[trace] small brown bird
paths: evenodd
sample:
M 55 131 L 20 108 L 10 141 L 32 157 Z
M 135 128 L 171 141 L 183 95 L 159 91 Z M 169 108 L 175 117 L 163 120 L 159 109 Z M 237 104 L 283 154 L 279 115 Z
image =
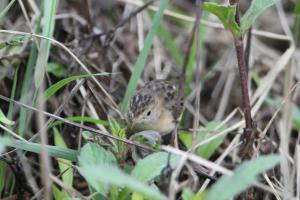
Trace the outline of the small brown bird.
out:
M 129 105 L 126 116 L 129 124 L 128 129 L 129 127 L 130 132 L 136 132 L 146 130 L 153 130 L 158 132 L 162 135 L 169 133 L 175 128 L 176 122 L 179 119 L 174 116 L 182 111 L 183 104 L 182 99 L 179 106 L 180 107 L 176 106 L 176 102 L 179 97 L 178 89 L 178 85 L 172 82 L 163 80 L 155 80 L 147 83 L 140 89 L 132 97 L 129 102 Z

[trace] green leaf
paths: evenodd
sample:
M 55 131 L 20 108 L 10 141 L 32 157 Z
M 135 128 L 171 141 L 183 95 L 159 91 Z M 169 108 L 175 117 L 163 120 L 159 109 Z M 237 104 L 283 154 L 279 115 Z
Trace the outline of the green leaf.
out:
M 110 117 L 108 117 L 109 125 L 112 132 L 114 134 L 112 135 L 119 136 L 119 133 L 121 129 L 121 127 L 118 122 L 114 119 Z
M 296 3 L 296 5 L 294 11 L 294 15 L 300 17 L 300 0 L 297 0 Z
M 163 12 L 167 6 L 168 4 L 168 0 L 161 0 L 160 3 L 159 9 L 155 15 L 154 18 L 152 26 L 149 32 L 146 37 L 143 49 L 142 50 L 138 57 L 136 62 L 133 68 L 133 71 L 128 84 L 125 95 L 124 99 L 121 106 L 121 111 L 124 113 L 126 111 L 129 99 L 134 93 L 137 87 L 138 81 L 144 68 L 148 54 L 153 42 L 155 36 L 159 26 L 161 20 L 162 20 L 163 16 Z
M 207 191 L 206 193 L 206 191 L 199 193 L 195 194 L 192 192 L 190 188 L 184 188 L 183 193 L 182 191 L 182 195 L 181 195 L 183 200 L 206 200 Z
M 293 105 L 292 113 L 292 117 L 293 125 L 296 129 L 300 130 L 300 110 L 298 106 L 297 105 Z
M 37 143 L 27 142 L 14 139 L 11 139 L 7 137 L 0 137 L 0 144 L 7 146 L 21 149 L 27 151 L 36 153 L 40 153 L 41 151 L 41 145 Z M 49 155 L 53 157 L 61 158 L 76 162 L 77 160 L 77 151 L 71 149 L 67 149 L 49 145 L 46 145 L 46 149 L 47 149 Z
M 264 171 L 269 169 L 273 167 L 279 163 L 280 159 L 279 155 L 269 155 L 267 156 L 261 156 L 255 160 L 247 161 L 243 163 L 238 167 L 234 170 L 234 174 L 230 176 L 231 175 L 225 175 L 215 183 L 209 191 L 206 200 L 225 200 L 230 199 L 237 195 L 255 183 L 257 176 Z
M 28 60 L 26 64 L 26 69 L 24 77 L 21 84 L 18 85 L 22 85 L 21 91 L 21 95 L 20 102 L 24 104 L 28 104 L 28 103 L 32 97 L 30 96 L 30 92 L 29 92 L 32 81 L 32 78 L 35 65 L 37 56 L 37 48 L 35 44 L 33 44 L 30 51 Z M 20 109 L 19 124 L 18 128 L 19 132 L 19 135 L 23 136 L 24 133 L 26 128 L 27 123 L 30 117 L 29 117 L 31 112 L 26 109 L 28 108 L 22 107 Z
M 95 76 L 102 75 L 106 75 L 109 73 L 99 73 L 97 74 L 92 74 L 78 75 L 69 77 L 59 81 L 58 82 L 54 84 L 50 87 L 44 92 L 45 100 L 49 99 L 52 95 L 53 95 L 60 89 L 64 86 L 73 81 L 80 79 Z
M 39 87 L 42 82 L 44 78 L 45 71 L 49 56 L 50 53 L 51 41 L 45 39 L 41 39 L 40 46 L 37 59 L 34 76 L 35 86 L 35 88 L 39 88 Z M 57 0 L 53 0 L 51 1 L 44 1 L 43 4 L 44 4 L 43 9 L 43 18 L 42 23 L 43 21 L 42 27 L 43 31 L 42 35 L 49 38 L 52 38 L 54 30 L 55 19 L 57 4 Z
M 15 123 L 7 118 L 6 117 L 2 111 L 0 107 L 0 122 L 7 125 L 12 125 Z
M 92 138 L 93 136 L 93 134 L 88 131 L 82 131 L 82 137 L 86 140 L 88 140 Z
M 88 143 L 82 148 L 78 157 L 78 160 L 79 166 L 94 165 L 106 164 L 111 165 L 115 165 L 117 162 L 114 156 L 111 152 L 106 150 L 102 147 L 96 144 L 92 143 Z
M 64 191 L 60 191 L 57 187 L 53 185 L 52 188 L 52 192 L 55 200 L 70 200 L 73 198 L 71 197 L 70 197 L 68 193 Z
M 0 161 L 0 193 L 1 195 L 4 188 L 6 180 L 6 169 L 5 162 L 1 160 Z M 2 151 L 0 152 L 1 154 L 2 152 Z
M 234 36 L 238 38 L 241 37 L 241 30 L 237 23 L 236 24 L 235 18 L 236 10 L 236 6 L 234 5 L 230 5 L 226 6 L 211 2 L 204 2 L 203 5 L 203 9 L 217 16 L 222 23 L 225 29 L 227 29 L 231 31 L 234 35 Z
M 51 62 L 50 61 L 47 65 L 46 71 L 52 73 L 54 76 L 59 77 L 63 77 L 67 71 L 67 68 L 61 64 L 59 63 Z
M 296 3 L 294 11 L 294 18 L 293 31 L 294 43 L 295 43 L 297 48 L 299 48 L 300 44 L 299 40 L 300 26 L 300 0 L 297 0 Z
M 73 179 L 74 171 L 72 167 L 72 163 L 71 161 L 59 158 L 57 158 L 58 163 L 60 171 L 60 173 L 64 173 L 62 175 L 62 179 L 64 184 L 70 187 L 72 187 L 73 183 Z M 54 142 L 56 146 L 67 149 L 67 147 L 64 141 L 57 128 L 53 128 L 54 134 Z
M 115 166 L 117 162 L 115 157 L 114 156 L 110 151 L 106 151 L 105 149 L 98 145 L 93 143 L 88 143 L 82 148 L 79 156 L 78 157 L 79 169 L 83 169 L 83 171 L 84 172 L 80 172 L 88 182 L 96 191 L 105 196 L 108 190 L 108 185 L 100 180 L 94 178 L 93 175 L 97 171 L 91 171 L 88 173 L 84 171 L 87 167 L 91 166 L 95 166 L 96 167 L 105 165 L 110 167 Z M 100 173 L 105 173 L 101 171 L 100 171 Z
M 213 121 L 208 123 L 203 127 L 201 127 L 202 131 L 198 132 L 197 135 L 196 143 L 199 143 L 226 129 L 227 126 L 225 124 L 221 126 L 220 127 L 220 122 L 217 122 Z M 211 157 L 218 148 L 223 142 L 226 136 L 225 134 L 197 148 L 197 155 L 207 159 Z M 179 137 L 180 139 L 188 149 L 192 148 L 192 135 L 189 133 L 185 133 L 184 131 L 180 131 L 179 133 Z M 218 127 L 218 129 L 215 128 Z
M 100 124 L 106 126 L 108 126 L 109 123 L 108 122 L 104 120 L 100 120 L 92 117 L 82 116 L 71 116 L 73 117 L 68 117 L 64 118 L 64 119 L 75 122 L 81 122 L 81 121 L 83 122 L 96 124 Z M 49 128 L 51 128 L 59 125 L 64 123 L 65 122 L 59 120 L 49 125 Z
M 168 162 L 168 153 L 164 152 L 157 152 L 159 153 L 154 153 L 144 158 L 139 160 L 131 173 L 131 175 L 137 179 L 138 180 L 143 182 L 147 182 L 154 179 L 155 178 L 160 175 L 161 171 L 167 166 Z M 174 167 L 178 163 L 180 156 L 170 155 L 170 163 L 171 167 Z
M 18 66 L 15 71 L 14 73 L 13 84 L 11 91 L 11 95 L 10 97 L 11 99 L 15 99 L 17 85 L 18 79 L 19 66 Z M 7 117 L 8 119 L 12 119 L 13 117 L 14 103 L 12 102 L 9 103 L 9 108 L 7 113 Z
M 98 184 L 96 188 L 98 188 L 104 183 L 108 185 L 112 185 L 122 187 L 126 187 L 130 189 L 131 191 L 136 192 L 140 194 L 149 199 L 166 200 L 167 198 L 163 195 L 156 189 L 145 184 L 139 181 L 135 178 L 128 175 L 121 171 L 117 166 L 99 165 L 86 165 L 78 168 L 79 172 L 89 181 L 87 182 L 93 181 L 94 184 Z
M 241 30 L 243 34 L 251 27 L 257 17 L 263 13 L 267 8 L 273 5 L 278 2 L 280 1 L 278 0 L 252 0 L 249 8 L 241 19 Z

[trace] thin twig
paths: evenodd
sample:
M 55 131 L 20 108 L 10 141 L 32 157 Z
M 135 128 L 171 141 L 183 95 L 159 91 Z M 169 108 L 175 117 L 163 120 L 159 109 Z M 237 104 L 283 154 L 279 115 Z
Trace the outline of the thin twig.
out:
M 195 85 L 198 86 L 196 90 L 195 107 L 196 114 L 193 121 L 193 129 L 197 129 L 199 127 L 199 123 L 200 105 L 200 97 L 201 87 L 197 85 L 200 85 L 200 81 L 201 65 L 201 54 L 200 50 L 201 46 L 201 42 L 200 40 L 199 33 L 200 27 L 199 29 L 202 13 L 202 2 L 201 0 L 197 0 L 196 3 L 196 8 L 197 6 L 196 13 L 196 20 L 195 24 L 196 28 L 194 38 L 195 36 L 196 42 L 196 72 L 195 77 L 196 75 Z M 193 130 L 192 135 L 193 146 L 195 144 L 197 135 L 196 137 L 197 132 Z
M 185 53 L 183 62 L 181 75 L 180 75 L 178 83 L 178 98 L 176 99 L 175 106 L 176 108 L 180 108 L 181 101 L 184 95 L 183 91 L 184 87 L 186 70 L 187 69 L 188 61 L 193 42 L 196 35 L 197 27 L 199 26 L 200 18 L 201 11 L 198 10 L 202 8 L 199 6 L 201 5 L 197 6 L 197 17 L 194 23 L 192 31 L 188 41 L 187 49 Z M 179 125 L 179 123 L 178 121 L 176 127 L 173 132 L 174 144 L 175 147 L 178 147 L 177 133 L 177 129 Z M 181 111 L 180 109 L 176 109 L 175 112 L 175 120 L 176 118 L 177 120 L 181 113 Z
M 43 128 L 45 123 L 45 116 L 41 114 L 43 113 L 38 113 L 37 116 L 38 127 L 41 129 L 40 135 L 41 147 L 40 157 L 41 169 L 40 167 L 42 183 L 43 183 L 45 189 L 43 198 L 47 200 L 50 200 L 52 195 L 51 190 L 51 184 L 52 184 L 50 179 L 49 176 L 51 173 L 51 163 L 50 158 L 48 152 L 46 148 L 46 145 L 48 145 L 48 137 L 45 129 Z M 40 110 L 44 110 L 45 108 L 44 93 L 43 95 L 44 89 L 44 84 L 42 83 L 38 92 L 37 105 L 38 109 Z

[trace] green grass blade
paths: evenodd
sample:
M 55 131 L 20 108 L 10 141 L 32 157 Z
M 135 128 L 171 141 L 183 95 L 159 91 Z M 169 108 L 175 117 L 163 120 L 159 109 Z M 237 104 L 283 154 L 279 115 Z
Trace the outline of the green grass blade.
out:
M 124 99 L 121 106 L 121 111 L 124 113 L 126 111 L 128 102 L 130 98 L 134 93 L 137 87 L 138 81 L 144 68 L 149 51 L 153 43 L 153 41 L 159 27 L 160 21 L 162 20 L 163 16 L 163 12 L 167 6 L 168 4 L 168 0 L 162 0 L 160 4 L 159 9 L 155 15 L 154 18 L 152 26 L 149 32 L 146 37 L 143 49 L 142 50 L 138 57 L 136 62 L 134 66 L 134 69 L 130 78 L 125 95 Z
M 171 34 L 163 25 L 160 25 L 158 30 L 158 34 L 164 41 L 170 52 L 170 54 L 174 59 L 176 62 L 178 66 L 182 66 L 183 60 L 183 55 L 179 48 L 179 46 L 175 43 Z
M 24 81 L 22 82 L 21 95 L 20 101 L 21 103 L 25 104 L 29 103 L 26 101 L 29 99 L 28 92 L 29 91 L 32 79 L 32 77 L 37 56 L 37 48 L 35 44 L 33 44 L 31 48 L 27 64 L 26 65 L 26 69 L 24 77 Z M 28 112 L 26 108 L 22 107 L 20 109 L 19 123 L 18 130 L 20 135 L 23 136 L 26 127 L 27 121 L 27 114 Z
M 6 170 L 5 167 L 5 162 L 1 160 L 0 161 L 0 199 L 1 197 L 2 191 L 3 191 L 6 180 L 5 171 Z
M 78 75 L 69 77 L 61 80 L 54 84 L 50 87 L 44 92 L 45 100 L 49 99 L 52 95 L 53 95 L 60 89 L 69 83 L 76 80 L 89 77 L 101 75 L 106 75 L 109 73 L 100 73 L 98 74 L 92 74 Z
M 98 124 L 106 126 L 109 126 L 109 123 L 108 122 L 104 120 L 100 120 L 92 117 L 80 116 L 71 116 L 73 117 L 68 117 L 64 119 L 75 122 L 82 122 L 80 121 L 88 123 Z M 50 127 L 48 128 L 51 128 L 59 125 L 65 123 L 62 121 L 56 121 L 48 126 Z
M 64 184 L 69 187 L 72 187 L 73 183 L 74 171 L 72 167 L 72 163 L 71 161 L 59 158 L 55 158 L 57 159 L 60 171 L 61 174 L 62 172 L 62 179 Z M 63 138 L 57 128 L 53 128 L 54 134 L 54 142 L 56 146 L 67 149 L 67 146 Z
M 0 144 L 7 146 L 21 149 L 27 151 L 36 153 L 40 153 L 41 151 L 41 144 L 29 142 L 22 141 L 8 138 L 9 137 L 0 137 Z M 68 160 L 77 162 L 77 151 L 70 149 L 63 148 L 49 145 L 45 145 L 47 146 L 45 147 L 47 150 L 49 155 L 53 157 L 60 158 Z
M 13 84 L 11 92 L 11 96 L 10 97 L 11 99 L 15 99 L 16 87 L 17 86 L 18 74 L 19 66 L 18 66 L 15 71 L 13 80 Z M 7 114 L 7 118 L 11 120 L 12 120 L 13 114 L 13 104 L 14 106 L 13 102 L 10 102 L 9 105 L 8 113 Z
M 17 0 L 14 0 L 10 1 L 10 2 L 0 13 L 0 24 L 3 18 L 12 6 L 15 2 Z
M 52 43 L 48 40 L 41 40 L 38 56 L 34 75 L 35 85 L 36 88 L 39 88 L 43 80 L 46 68 L 47 63 L 48 61 L 51 44 Z M 50 0 L 52 1 L 45 0 L 44 3 L 44 8 L 43 10 L 44 14 L 43 18 L 44 20 L 43 27 L 43 31 L 42 35 L 49 38 L 52 38 L 54 30 L 55 18 L 57 4 L 57 0 Z
M 7 125 L 13 125 L 14 123 L 14 122 L 8 119 L 2 111 L 0 107 L 0 122 Z
M 294 18 L 293 33 L 294 41 L 298 48 L 300 46 L 299 41 L 300 24 L 300 0 L 297 0 L 294 12 Z

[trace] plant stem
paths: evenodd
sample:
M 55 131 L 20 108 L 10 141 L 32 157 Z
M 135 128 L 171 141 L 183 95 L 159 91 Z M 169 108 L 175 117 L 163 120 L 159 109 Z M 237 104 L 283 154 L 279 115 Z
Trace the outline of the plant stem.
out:
M 238 64 L 241 84 L 242 96 L 245 122 L 246 128 L 245 126 L 243 137 L 245 141 L 245 145 L 243 149 L 241 149 L 241 153 L 243 158 L 247 155 L 248 158 L 250 158 L 252 153 L 251 152 L 252 144 L 254 140 L 255 136 L 256 127 L 254 125 L 251 114 L 251 109 L 249 93 L 248 82 L 248 67 L 246 63 L 244 49 L 243 36 L 242 36 L 238 38 L 234 36 L 234 40 L 236 52 Z M 236 16 L 235 18 L 238 25 L 240 26 L 239 5 L 239 0 L 230 0 L 230 4 L 232 5 L 236 5 Z
M 235 45 L 237 57 L 238 62 L 239 70 L 241 84 L 243 103 L 244 113 L 245 117 L 246 129 L 248 128 L 252 128 L 252 123 L 251 110 L 250 99 L 248 91 L 249 91 L 248 86 L 248 75 L 247 68 L 245 60 L 244 52 L 243 47 L 243 38 L 238 38 L 240 39 L 235 39 Z

